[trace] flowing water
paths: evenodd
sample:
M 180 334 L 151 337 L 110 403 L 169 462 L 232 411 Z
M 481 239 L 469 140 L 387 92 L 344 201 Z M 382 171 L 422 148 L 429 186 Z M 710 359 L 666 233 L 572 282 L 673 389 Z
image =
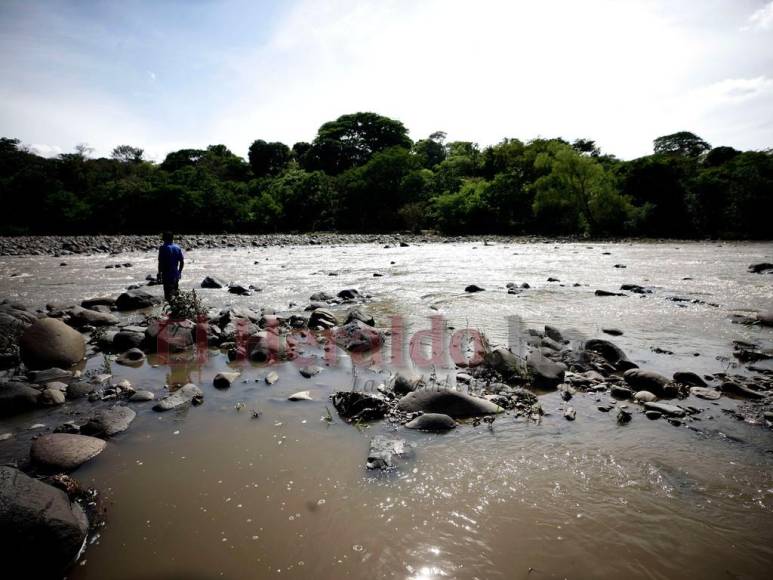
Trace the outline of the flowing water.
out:
M 773 431 L 723 414 L 739 404 L 733 400 L 705 401 L 691 397 L 685 403 L 703 409 L 699 421 L 678 428 L 636 413 L 630 425 L 618 426 L 613 415 L 596 410 L 608 395 L 578 394 L 572 401 L 578 420 L 565 422 L 557 392 L 540 396 L 546 415 L 540 424 L 507 416 L 498 417 L 492 429 L 467 423 L 442 436 L 399 430 L 399 435 L 415 445 L 415 457 L 390 473 L 373 473 L 364 466 L 371 437 L 395 430 L 382 422 L 359 429 L 337 418 L 326 422 L 329 393 L 353 386 L 352 360 L 339 350 L 336 362 L 311 379 L 303 379 L 292 362 L 274 366 L 281 379 L 271 387 L 264 383 L 267 367 L 246 364 L 230 390 L 218 391 L 211 386 L 214 374 L 229 367 L 225 357 L 214 350 L 206 360 L 168 366 L 153 358 L 139 370 L 112 365 L 115 378 L 161 393 L 164 383 L 193 381 L 205 390 L 205 404 L 180 413 L 155 414 L 147 404 L 130 404 L 139 414 L 128 431 L 112 439 L 105 452 L 73 474 L 83 483 L 102 490 L 107 522 L 68 577 L 73 579 L 358 578 L 769 578 L 773 567 Z M 414 245 L 406 248 L 357 245 L 190 251 L 183 286 L 195 287 L 206 274 L 262 287 L 251 297 L 236 297 L 221 290 L 200 290 L 205 302 L 214 307 L 235 303 L 286 311 L 295 302 L 301 310 L 312 292 L 355 287 L 373 297 L 366 307 L 384 327 L 397 315 L 412 333 L 430 328 L 430 317 L 442 315 L 451 329 L 480 328 L 494 344 L 516 343 L 518 324 L 538 328 L 547 323 L 573 331 L 574 338 L 603 336 L 601 327 L 617 327 L 625 332 L 614 340 L 640 365 L 669 375 L 677 370 L 746 372 L 733 366 L 732 340 L 772 344 L 773 330 L 730 323 L 728 315 L 773 308 L 773 277 L 746 273 L 749 263 L 773 260 L 773 244 L 699 243 L 520 244 L 499 242 Z M 0 257 L 0 295 L 37 307 L 119 292 L 156 269 L 150 253 L 115 256 Z M 31 436 L 88 412 L 90 403 L 69 403 L 53 412 L 37 412 L 4 421 L 0 430 L 15 436 L 0 444 L 0 461 L 25 456 Z M 393 362 L 385 355 L 383 363 L 357 369 L 357 381 L 386 382 Z M 594 289 L 617 290 L 623 282 L 652 287 L 647 296 L 596 297 Z M 505 293 L 506 282 L 528 282 L 532 287 L 517 296 Z M 313 401 L 288 402 L 288 394 L 310 389 Z M 453 378 L 453 368 L 423 369 Z M 129 261 L 133 268 L 105 269 L 105 265 Z M 473 294 L 463 292 L 473 282 L 487 290 Z M 700 303 L 670 301 L 675 296 L 704 301 Z M 102 365 L 101 357 L 92 358 L 87 367 Z

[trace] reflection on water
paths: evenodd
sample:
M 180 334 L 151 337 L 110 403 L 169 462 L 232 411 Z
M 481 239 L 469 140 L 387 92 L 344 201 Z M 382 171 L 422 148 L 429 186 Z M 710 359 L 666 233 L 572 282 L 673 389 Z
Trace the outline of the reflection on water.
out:
M 129 430 L 112 440 L 100 457 L 75 472 L 80 481 L 100 488 L 108 501 L 107 524 L 69 579 L 357 578 L 768 578 L 773 560 L 773 442 L 769 431 L 731 419 L 722 411 L 736 402 L 688 400 L 704 411 L 690 429 L 638 416 L 624 428 L 596 408 L 607 395 L 576 395 L 577 420 L 564 421 L 557 393 L 540 397 L 546 414 L 541 424 L 501 415 L 491 429 L 469 423 L 443 436 L 399 430 L 399 435 L 416 444 L 416 458 L 392 473 L 371 473 L 364 468 L 370 437 L 395 429 L 380 422 L 360 430 L 339 420 L 325 421 L 330 392 L 353 385 L 350 358 L 338 351 L 337 364 L 306 380 L 291 363 L 274 366 L 281 378 L 270 387 L 263 380 L 269 369 L 259 365 L 236 366 L 242 374 L 226 392 L 212 388 L 212 376 L 230 366 L 217 351 L 203 365 L 193 360 L 169 366 L 153 356 L 139 370 L 113 365 L 115 377 L 163 395 L 163 384 L 194 382 L 205 390 L 205 404 L 179 413 L 155 414 L 147 404 L 132 404 L 139 414 Z M 304 306 L 313 291 L 357 287 L 374 297 L 368 309 L 379 320 L 398 313 L 416 329 L 429 329 L 428 316 L 441 313 L 457 328 L 480 328 L 496 342 L 507 340 L 506 315 L 518 315 L 532 326 L 550 323 L 595 337 L 604 325 L 624 330 L 618 341 L 638 362 L 669 374 L 675 370 L 714 372 L 724 369 L 733 339 L 770 341 L 770 330 L 732 325 L 725 318 L 734 310 L 767 308 L 773 297 L 769 278 L 746 274 L 746 265 L 773 255 L 771 244 L 681 244 L 499 245 L 453 244 L 386 249 L 370 246 L 190 252 L 186 268 L 190 285 L 207 273 L 259 284 L 265 291 L 240 299 L 219 291 L 202 291 L 211 306 L 234 302 L 285 310 L 292 301 Z M 57 258 L 0 259 L 1 272 L 25 271 L 29 277 L 1 279 L 0 292 L 35 305 L 115 292 L 152 270 L 153 256 L 131 255 L 135 272 L 102 270 L 101 257 L 68 257 L 69 269 L 59 269 Z M 25 455 L 34 422 L 53 427 L 88 408 L 69 403 L 51 415 L 40 411 L 4 422 L 3 431 L 15 432 L 15 439 L 0 444 L 1 460 Z M 655 287 L 653 296 L 597 299 L 595 288 L 613 290 L 626 281 Z M 663 298 L 670 295 L 696 296 L 721 306 L 690 305 L 683 309 Z M 385 382 L 388 368 L 359 368 L 357 381 Z M 505 294 L 505 282 L 530 282 L 532 289 L 517 296 Z M 287 395 L 309 389 L 313 401 L 288 402 Z M 474 282 L 487 291 L 465 296 L 463 288 Z M 653 353 L 654 345 L 674 352 L 673 356 Z M 548 275 L 559 278 L 565 286 L 546 282 Z

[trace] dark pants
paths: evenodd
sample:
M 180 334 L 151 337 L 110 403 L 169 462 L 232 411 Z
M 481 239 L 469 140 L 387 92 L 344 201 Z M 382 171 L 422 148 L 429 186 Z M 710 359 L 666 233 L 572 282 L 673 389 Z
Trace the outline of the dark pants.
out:
M 164 294 L 166 301 L 170 301 L 172 297 L 178 294 L 179 288 L 178 289 L 179 280 L 172 280 L 170 281 L 164 281 L 163 284 Z

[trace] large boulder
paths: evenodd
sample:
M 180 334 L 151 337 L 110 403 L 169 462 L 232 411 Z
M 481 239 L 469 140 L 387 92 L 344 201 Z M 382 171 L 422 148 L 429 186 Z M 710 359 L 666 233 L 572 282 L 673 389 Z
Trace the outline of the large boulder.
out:
M 676 396 L 678 390 L 670 379 L 656 372 L 637 368 L 628 370 L 623 374 L 623 378 L 633 389 L 638 391 L 643 390 L 649 391 L 661 397 L 671 397 Z
M 458 391 L 441 388 L 424 388 L 410 393 L 398 400 L 398 410 L 405 412 L 413 412 L 436 413 L 444 414 L 454 418 L 461 418 L 488 415 L 504 411 L 501 407 L 485 399 L 474 397 Z
M 161 298 L 151 294 L 141 288 L 137 288 L 122 293 L 117 299 L 115 305 L 119 311 L 127 311 L 148 308 L 161 303 Z
M 216 277 L 212 276 L 206 276 L 201 283 L 201 288 L 214 289 L 221 289 L 227 286 L 226 282 Z
M 344 325 L 336 328 L 333 330 L 335 342 L 350 352 L 366 352 L 378 348 L 383 344 L 384 340 L 383 334 L 378 330 L 358 319 L 356 319 Z
M 533 386 L 540 388 L 554 388 L 563 382 L 566 370 L 566 366 L 562 363 L 558 363 L 551 360 L 544 356 L 539 352 L 531 352 L 527 358 L 527 367 Z
M 136 412 L 130 408 L 125 406 L 113 406 L 115 407 L 104 409 L 100 409 L 93 414 L 86 424 L 81 427 L 81 433 L 98 437 L 109 437 L 127 430 L 129 426 L 136 416 Z
M 488 352 L 485 356 L 484 361 L 486 365 L 496 371 L 506 380 L 513 378 L 519 378 L 524 376 L 526 372 L 525 362 L 507 349 L 500 347 Z
M 624 371 L 630 369 L 638 368 L 638 365 L 629 360 L 626 354 L 618 346 L 611 342 L 603 339 L 592 339 L 585 342 L 584 347 L 586 350 L 594 352 L 602 357 L 620 371 Z
M 40 394 L 38 390 L 25 383 L 17 382 L 2 382 L 0 385 L 0 416 L 9 416 L 34 408 L 37 404 Z
M 36 316 L 26 310 L 23 306 L 5 301 L 0 302 L 0 368 L 9 368 L 18 365 L 19 361 L 19 355 L 18 340 L 25 330 L 38 319 Z
M 47 369 L 53 367 L 67 368 L 81 361 L 85 355 L 85 341 L 83 336 L 60 320 L 49 318 L 41 318 L 29 327 L 21 337 L 19 344 L 22 360 L 29 369 Z
M 71 502 L 64 491 L 28 476 L 14 468 L 2 466 L 0 472 L 0 558 L 9 577 L 42 578 L 60 578 L 76 559 L 87 537 L 88 521 L 80 506 Z
M 123 329 L 115 334 L 110 345 L 115 350 L 121 352 L 127 351 L 134 348 L 139 348 L 143 343 L 145 337 L 145 333 L 132 330 Z
M 87 325 L 97 327 L 114 325 L 119 323 L 119 320 L 114 314 L 102 312 L 77 306 L 68 311 L 67 323 L 76 328 L 80 328 Z
M 145 347 L 151 352 L 183 352 L 194 345 L 196 325 L 191 321 L 185 320 L 179 321 L 155 319 L 150 321 L 145 332 Z
M 30 453 L 32 461 L 39 466 L 55 471 L 72 471 L 87 461 L 91 459 L 103 451 L 106 445 L 105 441 L 97 438 L 83 435 L 60 433 L 54 433 L 41 436 L 33 442 Z

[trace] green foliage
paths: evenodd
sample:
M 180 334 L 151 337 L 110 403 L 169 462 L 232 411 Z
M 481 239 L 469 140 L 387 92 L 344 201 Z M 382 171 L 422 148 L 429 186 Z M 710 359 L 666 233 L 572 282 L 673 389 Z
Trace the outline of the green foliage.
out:
M 249 149 L 249 163 L 223 145 L 170 152 L 159 166 L 143 159 L 143 149 L 128 145 L 117 145 L 109 158 L 93 158 L 91 149 L 83 143 L 74 151 L 49 160 L 28 151 L 18 139 L 0 138 L 0 233 L 152 233 L 172 228 L 177 232 L 251 232 L 333 230 L 380 231 L 433 229 L 448 233 L 635 235 L 666 237 L 733 237 L 770 238 L 769 216 L 773 214 L 773 154 L 769 152 L 742 152 L 729 147 L 712 148 L 693 133 L 681 132 L 655 139 L 655 154 L 624 162 L 601 152 L 594 141 L 537 138 L 527 142 L 509 138 L 483 149 L 471 141 L 448 141 L 441 131 L 412 144 L 402 123 L 373 113 L 354 113 L 323 124 L 312 143 L 298 142 L 292 146 L 256 140 Z
M 197 295 L 195 290 L 185 291 L 187 290 L 181 290 L 169 300 L 164 307 L 164 313 L 172 320 L 190 320 L 195 321 L 200 317 L 206 315 L 206 309 Z

